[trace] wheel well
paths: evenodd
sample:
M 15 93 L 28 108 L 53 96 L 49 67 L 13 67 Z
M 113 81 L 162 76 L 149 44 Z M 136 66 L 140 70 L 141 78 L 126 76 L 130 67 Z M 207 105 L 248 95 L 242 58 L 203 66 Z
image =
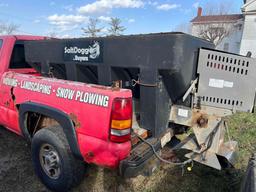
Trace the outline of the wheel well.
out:
M 31 102 L 27 102 L 19 105 L 19 125 L 23 136 L 30 142 L 32 138 L 37 131 L 44 128 L 59 125 L 66 136 L 72 152 L 78 159 L 83 160 L 83 156 L 81 154 L 78 142 L 76 132 L 76 128 L 81 124 L 77 120 L 76 116 L 71 114 L 67 114 L 62 111 L 52 107 L 36 103 Z
M 61 125 L 56 120 L 50 117 L 43 115 L 39 113 L 33 112 L 27 112 L 26 117 L 26 126 L 29 133 L 31 137 L 32 138 L 35 133 L 39 130 L 45 128 L 54 126 L 59 125 Z

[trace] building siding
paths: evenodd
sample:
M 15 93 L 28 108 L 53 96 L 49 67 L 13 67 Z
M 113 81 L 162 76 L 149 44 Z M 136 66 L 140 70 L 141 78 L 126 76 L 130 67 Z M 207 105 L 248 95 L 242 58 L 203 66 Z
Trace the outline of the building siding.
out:
M 250 0 L 252 1 L 248 2 L 248 5 L 245 5 L 242 9 L 245 16 L 243 32 L 242 37 L 240 52 L 241 55 L 246 55 L 249 50 L 252 54 L 252 57 L 256 57 L 256 0 Z

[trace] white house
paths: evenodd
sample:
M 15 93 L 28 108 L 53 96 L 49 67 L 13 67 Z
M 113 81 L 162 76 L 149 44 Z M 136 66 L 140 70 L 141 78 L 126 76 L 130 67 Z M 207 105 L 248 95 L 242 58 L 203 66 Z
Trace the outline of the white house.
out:
M 217 44 L 216 49 L 224 50 L 225 51 L 235 53 L 239 53 L 240 51 L 240 47 L 242 35 L 243 23 L 243 15 L 241 14 L 219 15 L 202 15 L 202 8 L 199 7 L 197 16 L 192 20 L 191 19 L 192 35 L 199 37 L 202 35 L 200 33 L 210 27 L 215 28 L 219 31 L 223 28 L 224 28 L 228 29 L 229 33 L 230 34 Z
M 245 4 L 242 7 L 242 12 L 244 16 L 244 24 L 242 38 L 241 43 L 240 54 L 245 55 L 246 55 L 249 50 L 252 54 L 252 57 L 256 57 L 256 0 L 245 0 Z
M 230 29 L 229 35 L 222 40 L 216 47 L 217 49 L 238 54 L 246 55 L 249 50 L 252 54 L 252 57 L 256 57 L 256 0 L 244 0 L 244 4 L 241 9 L 243 13 L 239 14 L 217 15 L 202 15 L 202 8 L 198 8 L 198 12 L 196 17 L 191 21 L 192 35 L 200 37 L 200 32 L 202 29 L 202 27 L 209 25 L 219 27 L 217 28 L 224 27 Z

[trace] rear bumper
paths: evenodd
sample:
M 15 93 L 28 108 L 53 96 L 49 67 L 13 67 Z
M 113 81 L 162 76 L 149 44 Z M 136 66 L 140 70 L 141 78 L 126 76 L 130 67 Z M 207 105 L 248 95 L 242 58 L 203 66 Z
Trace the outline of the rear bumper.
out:
M 134 177 L 140 175 L 140 174 L 147 175 L 151 175 L 152 173 L 157 167 L 160 163 L 156 156 L 155 156 L 151 147 L 144 143 L 141 143 L 132 150 L 131 155 L 127 158 L 121 161 L 119 167 L 119 171 L 120 175 L 126 178 Z M 152 142 L 156 151 L 159 152 L 161 147 L 160 142 Z
M 129 156 L 131 149 L 131 142 L 119 143 L 108 142 L 104 140 L 86 135 L 80 134 L 78 134 L 78 141 L 80 148 L 80 150 L 85 162 L 90 163 L 92 163 L 103 167 L 114 168 L 118 168 L 119 164 L 120 164 L 120 160 L 122 160 Z
M 132 148 L 131 146 L 131 142 L 121 143 L 121 144 L 109 142 L 104 141 L 100 139 L 81 134 L 78 134 L 78 140 L 81 152 L 86 162 L 96 164 L 100 166 L 111 168 L 118 168 L 120 175 L 127 178 L 136 176 L 141 174 L 146 175 L 150 175 L 156 168 L 159 164 L 159 161 L 154 154 L 152 148 L 148 144 L 144 143 L 139 143 L 136 147 Z M 147 140 L 154 146 L 154 149 L 158 152 L 160 151 L 161 147 L 160 141 L 156 139 Z

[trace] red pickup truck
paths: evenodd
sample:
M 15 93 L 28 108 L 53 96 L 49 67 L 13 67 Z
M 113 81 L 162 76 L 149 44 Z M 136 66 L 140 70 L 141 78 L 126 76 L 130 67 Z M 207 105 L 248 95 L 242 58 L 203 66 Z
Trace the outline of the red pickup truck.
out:
M 254 79 L 255 59 L 213 50 L 213 43 L 182 33 L 160 33 L 158 34 L 134 35 L 129 36 L 68 39 L 48 39 L 44 37 L 24 36 L 0 36 L 0 125 L 24 137 L 32 145 L 32 157 L 36 173 L 45 185 L 50 189 L 56 191 L 67 191 L 77 184 L 83 177 L 85 163 L 93 163 L 101 166 L 118 169 L 121 176 L 132 177 L 144 172 L 148 175 L 155 169 L 159 161 L 183 166 L 195 161 L 220 170 L 230 164 L 234 164 L 237 142 L 224 139 L 226 125 L 223 118 L 237 110 L 252 112 L 255 95 Z M 169 151 L 184 149 L 191 151 L 184 156 L 189 159 L 182 162 L 172 162 L 161 157 L 161 150 L 169 142 L 172 147 Z M 174 135 L 189 133 L 186 138 L 181 141 Z M 234 67 L 237 62 L 238 68 Z M 236 94 L 240 92 L 245 94 Z
M 130 134 L 130 130 L 132 123 L 132 95 L 130 90 L 126 89 L 114 89 L 107 87 L 82 83 L 43 77 L 30 66 L 26 63 L 24 53 L 24 41 L 31 40 L 41 40 L 45 37 L 21 36 L 0 36 L 0 124 L 19 135 L 23 136 L 32 142 L 32 157 L 36 172 L 46 186 L 53 190 L 60 191 L 66 191 L 80 180 L 83 174 L 84 166 L 83 162 L 92 163 L 106 167 L 115 168 L 119 167 L 119 162 L 124 159 L 129 155 L 131 149 Z

